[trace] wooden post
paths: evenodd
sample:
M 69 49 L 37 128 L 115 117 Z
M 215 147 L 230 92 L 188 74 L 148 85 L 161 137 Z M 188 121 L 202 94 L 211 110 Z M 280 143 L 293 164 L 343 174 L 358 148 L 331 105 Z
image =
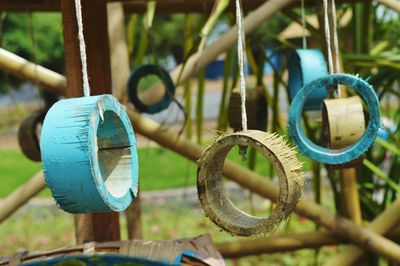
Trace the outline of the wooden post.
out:
M 113 86 L 113 91 L 116 98 L 123 102 L 126 102 L 126 87 L 130 72 L 128 47 L 127 46 L 125 34 L 124 13 L 122 3 L 117 2 L 115 3 L 109 3 L 107 7 L 108 13 L 108 28 L 111 59 L 111 67 Z M 141 207 L 140 192 L 125 212 L 127 221 L 128 239 L 142 239 Z
M 91 95 L 108 94 L 112 94 L 111 76 L 107 24 L 107 17 L 106 0 L 86 0 L 82 2 L 82 15 L 87 56 L 89 82 L 91 90 Z M 67 85 L 66 97 L 79 97 L 83 95 L 81 64 L 77 34 L 78 31 L 74 0 L 64 0 L 60 2 L 63 21 L 64 46 L 66 63 Z M 94 213 L 96 214 L 79 215 L 75 216 L 77 243 L 79 244 L 90 241 L 107 241 L 120 240 L 119 213 Z

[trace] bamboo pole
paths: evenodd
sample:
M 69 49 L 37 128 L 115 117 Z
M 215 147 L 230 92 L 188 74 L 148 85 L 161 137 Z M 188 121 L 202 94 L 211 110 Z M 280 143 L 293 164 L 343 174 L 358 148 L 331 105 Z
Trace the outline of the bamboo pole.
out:
M 264 254 L 283 252 L 289 252 L 304 249 L 311 249 L 320 248 L 324 246 L 344 244 L 349 242 L 345 239 L 338 237 L 335 233 L 323 231 L 319 231 L 315 232 L 311 232 L 295 234 L 277 235 L 264 238 L 239 240 L 223 242 L 214 244 L 223 256 L 225 258 L 239 258 L 247 256 L 254 256 Z M 393 230 L 391 230 L 387 236 L 392 239 L 398 239 L 400 235 L 400 227 Z
M 217 243 L 216 246 L 224 258 L 238 258 L 248 256 L 258 255 L 277 252 L 284 252 L 293 251 L 301 249 L 313 248 L 317 248 L 328 245 L 335 245 L 339 243 L 347 243 L 342 239 L 338 238 L 334 233 L 328 232 L 311 232 L 307 233 L 284 235 L 280 235 L 257 239 L 229 241 L 230 242 Z
M 122 102 L 126 103 L 126 85 L 129 77 L 130 71 L 128 47 L 126 41 L 125 32 L 124 15 L 122 3 L 117 2 L 107 4 L 108 29 L 110 52 L 113 93 L 117 99 L 118 99 Z M 128 239 L 143 239 L 142 231 L 141 208 L 140 191 L 125 212 L 127 223 Z
M 344 215 L 354 222 L 355 224 L 360 225 L 362 224 L 362 219 L 360 203 L 358 190 L 357 185 L 357 181 L 356 170 L 357 169 L 353 168 L 340 169 L 340 180 L 341 192 L 343 201 L 342 203 L 343 205 Z
M 395 11 L 399 13 L 400 13 L 400 1 L 396 0 L 378 0 L 378 2 Z
M 235 25 L 227 32 L 220 37 L 218 41 L 191 56 L 187 61 L 182 72 L 183 65 L 181 64 L 170 73 L 173 80 L 177 87 L 178 86 L 184 84 L 188 79 L 192 77 L 214 60 L 221 54 L 229 50 L 237 41 L 237 29 Z M 268 0 L 258 8 L 249 14 L 243 21 L 244 29 L 245 34 L 249 33 L 266 20 L 284 7 L 294 1 L 291 0 Z M 152 87 L 141 94 L 141 99 L 145 102 L 152 102 L 156 99 L 161 99 L 164 94 L 164 90 L 162 84 L 157 84 Z M 178 77 L 181 76 L 178 83 Z
M 63 96 L 66 85 L 66 81 L 65 77 L 53 71 L 47 69 L 39 65 L 30 62 L 0 47 L 0 69 L 1 69 L 20 78 L 27 80 L 33 83 L 37 83 L 41 86 L 54 92 Z
M 15 212 L 18 208 L 22 206 L 41 191 L 45 187 L 45 183 L 43 173 L 43 171 L 41 171 L 36 174 L 28 181 L 24 184 L 15 190 L 7 197 L 1 201 L 0 216 L 0 223 L 2 222 Z
M 390 207 L 385 210 L 372 222 L 365 227 L 379 234 L 384 234 L 396 226 L 400 221 L 399 217 L 400 211 L 400 198 L 398 198 Z M 333 258 L 324 265 L 327 266 L 333 266 L 340 265 L 342 266 L 355 264 L 354 263 L 365 254 L 365 251 L 354 245 L 350 245 L 341 253 Z M 367 241 L 367 239 L 364 240 Z
M 113 95 L 122 102 L 125 103 L 126 101 L 126 87 L 130 72 L 129 57 L 128 48 L 126 40 L 126 36 L 124 20 L 124 15 L 122 3 L 117 2 L 115 3 L 109 3 L 107 6 L 108 30 L 110 49 L 111 70 L 112 74 L 112 81 Z
M 359 226 L 347 219 L 333 215 L 325 208 L 309 200 L 304 200 L 299 202 L 296 208 L 296 212 L 310 219 L 332 231 L 342 237 L 350 240 L 360 246 L 393 261 L 400 262 L 400 246 L 370 230 Z M 196 162 L 201 156 L 203 148 L 187 140 L 179 139 L 177 135 L 164 130 L 160 130 L 160 124 L 145 118 L 128 108 L 127 111 L 137 133 L 141 134 L 163 146 L 176 152 Z M 279 193 L 278 188 L 274 183 L 247 169 L 243 168 L 226 159 L 222 174 L 229 179 L 250 190 L 262 196 L 270 199 L 276 202 Z M 400 221 L 400 203 L 385 210 L 391 214 L 391 222 L 396 222 Z

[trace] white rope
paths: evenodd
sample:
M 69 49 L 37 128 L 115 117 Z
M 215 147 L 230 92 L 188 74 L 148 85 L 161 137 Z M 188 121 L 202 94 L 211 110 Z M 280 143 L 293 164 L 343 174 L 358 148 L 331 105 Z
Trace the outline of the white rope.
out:
M 336 73 L 341 71 L 340 67 L 339 56 L 339 46 L 338 41 L 337 24 L 336 11 L 335 0 L 332 0 L 332 16 L 333 34 L 333 42 L 334 48 L 333 46 L 334 52 L 335 57 L 334 60 Z
M 81 0 L 75 0 L 75 6 L 76 14 L 78 29 L 78 35 L 79 45 L 80 55 L 82 67 L 83 90 L 84 96 L 90 96 L 90 91 L 88 75 L 87 66 L 87 62 L 86 49 L 84 37 L 83 32 L 83 25 L 81 5 Z
M 327 46 L 328 62 L 329 74 L 333 74 L 334 69 L 333 66 L 333 60 L 331 46 L 331 40 L 329 23 L 328 12 L 328 5 L 327 0 L 323 0 L 324 12 L 324 18 L 325 30 L 325 34 Z
M 242 129 L 242 130 L 247 132 L 247 124 L 246 101 L 246 83 L 244 73 L 244 67 L 246 59 L 245 56 L 245 36 L 243 27 L 242 16 L 242 12 L 241 7 L 240 0 L 236 0 L 236 20 L 238 32 L 238 60 L 240 76 L 240 84 L 241 106 Z
M 307 49 L 306 30 L 307 31 L 306 25 L 305 8 L 304 4 L 304 0 L 301 0 L 301 15 L 303 35 L 302 34 L 303 49 Z

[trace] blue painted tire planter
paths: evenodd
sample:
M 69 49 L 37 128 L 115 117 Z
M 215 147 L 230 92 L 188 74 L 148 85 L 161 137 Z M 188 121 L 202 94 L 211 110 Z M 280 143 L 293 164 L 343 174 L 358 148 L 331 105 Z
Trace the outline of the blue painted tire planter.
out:
M 291 104 L 289 112 L 289 131 L 292 138 L 301 153 L 319 162 L 327 164 L 343 164 L 358 158 L 373 144 L 381 126 L 379 101 L 372 87 L 365 81 L 356 76 L 348 74 L 334 74 L 317 79 L 308 84 L 299 91 Z M 305 135 L 302 128 L 301 121 L 302 110 L 307 98 L 314 91 L 323 89 L 338 84 L 346 85 L 350 88 L 354 89 L 367 105 L 370 115 L 368 125 L 362 137 L 354 144 L 345 148 L 339 149 L 330 149 L 319 146 L 311 142 Z
M 133 71 L 129 79 L 128 84 L 128 88 L 127 93 L 129 99 L 138 111 L 143 113 L 154 114 L 166 109 L 170 105 L 173 100 L 173 96 L 175 92 L 175 86 L 168 72 L 159 65 L 141 65 L 137 70 Z M 159 77 L 163 83 L 166 91 L 163 98 L 159 102 L 151 104 L 146 104 L 142 102 L 139 98 L 138 91 L 138 86 L 141 79 L 150 75 L 154 75 Z
M 60 101 L 53 105 L 48 112 L 43 125 L 40 144 L 45 178 L 46 183 L 58 205 L 64 210 L 71 213 L 80 213 L 122 211 L 128 207 L 138 191 L 138 161 L 134 131 L 124 108 L 112 95 L 95 96 L 66 99 Z
M 303 86 L 316 79 L 328 75 L 327 65 L 324 56 L 320 50 L 314 49 L 297 49 L 290 57 L 288 62 L 289 80 L 289 97 L 291 102 Z M 327 90 L 321 89 L 313 92 L 308 98 L 304 106 L 304 111 L 320 110 L 323 101 L 327 96 Z

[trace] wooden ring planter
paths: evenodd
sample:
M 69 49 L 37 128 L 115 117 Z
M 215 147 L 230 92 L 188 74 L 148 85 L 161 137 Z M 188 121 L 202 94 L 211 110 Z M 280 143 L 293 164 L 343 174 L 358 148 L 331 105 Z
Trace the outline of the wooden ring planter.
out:
M 256 130 L 265 131 L 267 128 L 268 116 L 268 105 L 263 87 L 255 87 L 257 88 L 246 89 L 246 108 L 248 125 L 248 129 L 252 129 Z M 229 103 L 228 114 L 228 118 L 230 127 L 234 129 L 234 131 L 241 131 L 242 127 L 241 116 L 237 114 L 241 114 L 241 101 L 240 92 L 238 89 L 234 89 L 230 97 Z
M 219 227 L 235 235 L 248 236 L 266 233 L 272 230 L 293 211 L 302 194 L 303 180 L 303 174 L 300 163 L 296 158 L 296 154 L 294 150 L 288 146 L 282 138 L 276 135 L 260 131 L 250 130 L 245 132 L 239 132 L 223 136 L 217 139 L 215 143 L 204 151 L 199 162 L 197 177 L 197 186 L 199 199 L 202 207 L 206 215 Z M 250 147 L 254 148 L 269 160 L 273 166 L 279 178 L 280 194 L 276 205 L 270 216 L 266 218 L 262 217 L 254 217 L 238 209 L 228 198 L 224 189 L 223 182 L 221 177 L 225 159 L 230 150 L 237 145 Z
M 354 97 L 335 99 L 328 99 L 324 100 L 322 111 L 322 115 L 324 132 L 324 137 L 330 148 L 343 148 L 353 144 L 361 138 L 365 131 L 365 120 L 363 107 L 361 98 L 357 96 L 352 96 Z M 360 164 L 365 156 L 362 155 L 358 158 L 342 165 L 333 165 L 331 166 L 339 169 L 354 167 Z
M 128 98 L 138 111 L 143 113 L 154 114 L 159 112 L 167 108 L 173 100 L 173 98 L 175 91 L 175 86 L 171 78 L 169 73 L 159 65 L 142 65 L 132 73 L 129 79 L 128 84 L 128 91 L 127 89 Z M 150 75 L 154 75 L 159 77 L 163 83 L 166 91 L 163 98 L 158 102 L 151 104 L 146 104 L 141 101 L 139 97 L 138 86 L 141 79 Z
M 38 112 L 24 119 L 20 126 L 18 130 L 18 142 L 22 152 L 29 159 L 37 162 L 41 161 L 40 145 L 39 142 L 40 137 L 39 132 L 45 116 L 45 112 Z
M 138 191 L 138 162 L 135 137 L 133 129 L 125 110 L 119 102 L 111 95 L 100 95 L 87 97 L 66 99 L 58 102 L 49 109 L 43 125 L 40 144 L 41 148 L 45 181 L 57 203 L 64 210 L 71 213 L 82 213 L 116 211 L 122 211 L 128 207 Z
M 356 76 L 348 74 L 334 74 L 317 79 L 306 85 L 298 92 L 290 107 L 289 114 L 289 131 L 292 138 L 300 152 L 316 161 L 327 164 L 343 164 L 358 158 L 373 144 L 381 126 L 379 101 L 372 87 L 365 81 Z M 367 106 L 370 115 L 368 125 L 362 137 L 355 143 L 347 147 L 339 149 L 332 149 L 319 146 L 311 142 L 305 135 L 303 131 L 301 121 L 302 110 L 306 100 L 309 95 L 324 88 L 326 89 L 333 86 L 337 86 L 339 83 L 353 89 L 363 99 Z M 352 121 L 347 122 L 352 123 Z
M 289 58 L 288 64 L 289 78 L 289 95 L 290 101 L 294 101 L 293 100 L 298 92 L 303 86 L 316 79 L 328 75 L 327 65 L 323 54 L 320 50 L 316 49 L 297 49 Z M 320 110 L 323 101 L 327 96 L 327 90 L 321 89 L 312 92 L 307 99 L 304 105 L 303 111 Z

